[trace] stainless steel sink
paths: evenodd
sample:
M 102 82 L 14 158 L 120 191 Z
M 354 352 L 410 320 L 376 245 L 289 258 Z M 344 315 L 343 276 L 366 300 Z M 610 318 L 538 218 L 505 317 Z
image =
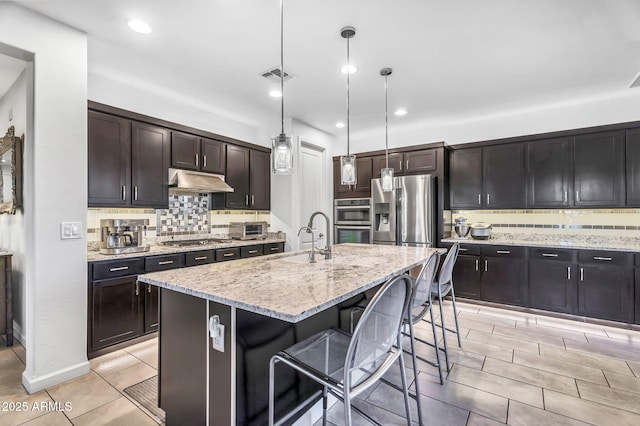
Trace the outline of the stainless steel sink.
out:
M 298 255 L 280 258 L 277 260 L 281 260 L 294 263 L 309 263 L 309 253 L 304 253 Z M 324 257 L 320 256 L 316 256 L 316 263 L 324 262 Z

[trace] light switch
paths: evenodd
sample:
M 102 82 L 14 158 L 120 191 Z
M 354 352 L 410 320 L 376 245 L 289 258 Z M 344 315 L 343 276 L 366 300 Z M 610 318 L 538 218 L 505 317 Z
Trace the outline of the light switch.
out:
M 81 231 L 82 222 L 60 222 L 60 239 L 78 239 L 82 238 Z

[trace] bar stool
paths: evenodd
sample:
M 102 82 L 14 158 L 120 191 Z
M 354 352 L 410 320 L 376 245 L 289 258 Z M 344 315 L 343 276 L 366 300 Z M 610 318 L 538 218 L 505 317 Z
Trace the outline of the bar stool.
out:
M 344 402 L 344 417 L 345 425 L 351 425 L 352 420 L 351 409 L 355 409 L 375 424 L 370 417 L 351 405 L 351 400 L 375 383 L 399 359 L 408 425 L 411 423 L 408 386 L 406 378 L 402 347 L 401 329 L 404 317 L 410 302 L 412 290 L 412 279 L 407 275 L 401 275 L 393 278 L 383 285 L 366 307 L 354 332 L 350 334 L 337 329 L 331 329 L 320 332 L 278 353 L 271 358 L 269 373 L 269 426 L 274 426 L 274 375 L 276 363 L 283 363 L 305 375 L 323 386 L 323 424 L 326 424 L 327 397 L 329 392 Z
M 449 359 L 446 335 L 446 330 L 457 335 L 458 345 L 461 348 L 461 341 L 456 308 L 454 288 L 452 274 L 459 251 L 460 243 L 455 243 L 450 249 L 438 273 L 437 277 L 433 282 L 431 289 L 432 295 L 438 299 L 440 315 L 440 324 L 435 324 L 442 329 L 445 358 L 447 366 L 447 372 L 451 370 Z M 446 328 L 443 312 L 442 303 L 442 299 L 451 293 L 455 326 L 455 330 Z

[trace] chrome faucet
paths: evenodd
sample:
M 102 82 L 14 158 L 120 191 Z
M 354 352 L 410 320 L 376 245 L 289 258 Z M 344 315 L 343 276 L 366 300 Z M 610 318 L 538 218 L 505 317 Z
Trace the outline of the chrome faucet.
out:
M 315 243 L 314 236 L 313 232 L 311 228 L 307 226 L 304 226 L 300 228 L 298 232 L 298 236 L 300 236 L 300 234 L 303 230 L 311 234 L 312 244 L 312 249 L 309 255 L 309 262 L 312 263 L 316 263 L 315 256 Z
M 311 229 L 313 226 L 313 221 L 315 216 L 319 215 L 323 216 L 326 222 L 327 242 L 327 246 L 323 249 L 319 249 L 319 253 L 324 255 L 326 260 L 331 259 L 332 257 L 331 239 L 330 235 L 331 235 L 330 221 L 327 215 L 321 211 L 317 211 L 312 214 L 308 223 L 307 227 Z

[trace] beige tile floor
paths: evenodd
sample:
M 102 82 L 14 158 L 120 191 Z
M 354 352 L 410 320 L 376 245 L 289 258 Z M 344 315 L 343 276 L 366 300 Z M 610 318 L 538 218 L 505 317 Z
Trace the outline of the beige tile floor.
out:
M 442 387 L 439 383 L 435 368 L 419 361 L 419 379 L 423 409 L 429 425 L 587 425 L 640 425 L 640 332 L 462 303 L 458 303 L 462 341 L 462 348 L 457 347 L 455 336 L 448 334 L 452 367 Z M 90 374 L 28 396 L 20 383 L 26 354 L 19 344 L 9 349 L 0 342 L 0 425 L 153 425 L 157 423 L 146 411 L 122 392 L 124 388 L 157 374 L 157 340 L 153 339 L 92 360 Z M 402 394 L 381 382 L 353 403 L 384 425 L 406 425 Z M 72 411 L 33 411 L 34 402 L 72 402 Z M 337 403 L 329 412 L 330 424 L 341 425 L 343 407 Z M 27 411 L 3 411 L 4 403 L 26 403 Z M 430 327 L 424 323 L 416 332 L 422 337 L 432 340 Z M 423 345 L 417 352 L 433 360 L 433 350 Z M 451 304 L 445 306 L 445 321 L 453 326 Z M 388 379 L 399 384 L 399 371 L 389 371 Z M 354 425 L 368 424 L 355 414 Z M 412 369 L 406 371 L 414 386 Z M 413 420 L 417 420 L 416 407 L 413 403 Z

